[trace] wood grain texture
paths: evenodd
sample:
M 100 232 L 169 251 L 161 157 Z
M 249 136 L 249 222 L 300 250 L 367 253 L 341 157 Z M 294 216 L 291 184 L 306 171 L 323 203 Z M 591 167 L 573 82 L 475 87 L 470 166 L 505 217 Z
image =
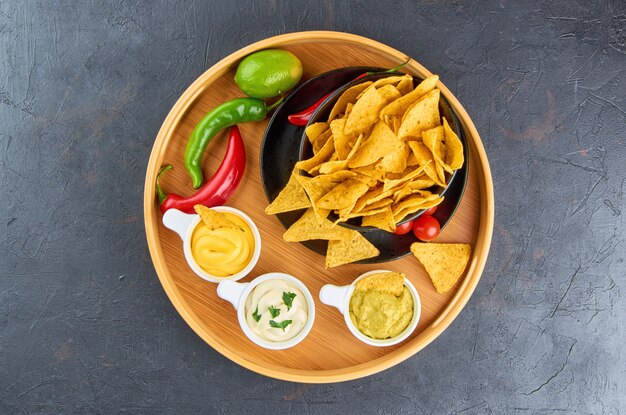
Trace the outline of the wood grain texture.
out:
M 284 351 L 268 351 L 256 346 L 247 339 L 238 326 L 235 311 L 230 304 L 216 297 L 216 285 L 202 280 L 189 269 L 182 253 L 182 243 L 175 233 L 163 227 L 154 197 L 154 182 L 157 169 L 164 163 L 172 163 L 175 169 L 161 181 L 165 188 L 184 195 L 192 194 L 192 189 L 182 162 L 187 138 L 196 123 L 211 109 L 223 101 L 242 95 L 233 81 L 234 71 L 240 58 L 255 50 L 270 47 L 278 47 L 292 51 L 303 61 L 304 79 L 338 67 L 361 65 L 388 67 L 396 66 L 405 57 L 399 52 L 366 38 L 334 32 L 307 32 L 280 36 L 262 41 L 243 49 L 221 61 L 199 78 L 180 98 L 165 121 L 155 143 L 147 170 L 144 205 L 146 228 L 151 255 L 161 281 L 169 297 L 188 324 L 206 341 L 225 356 L 246 367 L 269 376 L 306 382 L 329 382 L 361 377 L 387 368 L 414 354 L 438 336 L 453 320 L 467 301 L 479 279 L 488 253 L 493 225 L 493 192 L 488 164 L 478 135 L 471 121 L 458 102 L 442 84 L 438 85 L 459 116 L 467 136 L 470 153 L 470 170 L 466 190 L 459 209 L 437 241 L 470 243 L 473 247 L 473 255 L 465 275 L 447 295 L 437 294 L 428 276 L 413 255 L 390 263 L 370 265 L 348 265 L 330 270 L 324 269 L 324 258 L 299 244 L 287 243 L 282 240 L 283 227 L 275 217 L 265 215 L 263 210 L 267 203 L 260 180 L 259 167 L 259 147 L 267 122 L 251 123 L 239 126 L 246 142 L 247 166 L 244 180 L 228 204 L 247 213 L 257 223 L 262 239 L 262 252 L 258 264 L 244 282 L 271 271 L 286 272 L 299 278 L 308 286 L 317 301 L 321 285 L 328 283 L 347 285 L 362 273 L 374 269 L 386 269 L 404 272 L 417 288 L 422 302 L 422 316 L 417 329 L 406 342 L 387 348 L 377 348 L 365 345 L 351 335 L 337 310 L 316 302 L 316 322 L 309 336 L 297 346 Z M 205 177 L 209 177 L 218 166 L 226 146 L 223 133 L 210 143 L 204 164 Z M 405 70 L 426 77 L 430 72 L 413 61 Z

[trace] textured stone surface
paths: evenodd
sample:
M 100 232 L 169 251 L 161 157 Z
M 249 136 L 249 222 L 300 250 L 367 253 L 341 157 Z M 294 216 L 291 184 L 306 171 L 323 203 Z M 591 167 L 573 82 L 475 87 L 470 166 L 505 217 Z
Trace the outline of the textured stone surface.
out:
M 626 142 L 626 3 L 620 0 L 594 1 L 402 2 L 226 2 L 121 1 L 117 2 L 4 0 L 0 2 L 0 184 L 4 194 L 0 206 L 0 413 L 298 413 L 429 414 L 462 413 L 526 414 L 572 413 L 617 414 L 626 407 L 625 299 L 626 279 L 625 192 Z M 445 333 L 415 357 L 383 373 L 359 381 L 330 385 L 301 385 L 269 379 L 240 368 L 211 349 L 185 325 L 165 296 L 150 262 L 142 222 L 142 187 L 148 155 L 161 122 L 184 89 L 209 66 L 242 46 L 275 34 L 308 29 L 331 29 L 366 35 L 405 51 L 441 77 L 467 108 L 482 135 L 492 165 L 496 195 L 496 223 L 492 250 L 481 283 L 464 311 Z

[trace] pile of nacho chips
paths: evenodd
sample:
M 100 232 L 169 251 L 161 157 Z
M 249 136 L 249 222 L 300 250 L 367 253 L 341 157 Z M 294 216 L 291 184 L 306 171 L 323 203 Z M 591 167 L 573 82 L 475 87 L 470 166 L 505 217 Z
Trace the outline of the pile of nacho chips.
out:
M 267 208 L 265 213 L 272 214 L 305 208 L 310 210 L 284 234 L 287 241 L 314 239 L 330 240 L 326 264 L 329 267 L 379 255 L 378 250 L 357 232 L 332 225 L 359 217 L 362 225 L 393 232 L 400 221 L 418 211 L 433 207 L 444 201 L 436 191 L 446 187 L 450 174 L 464 164 L 463 148 L 460 140 L 439 112 L 440 91 L 435 87 L 439 77 L 431 76 L 414 88 L 412 75 L 386 77 L 373 82 L 367 81 L 348 88 L 338 99 L 331 111 L 327 121 L 314 123 L 307 127 L 306 134 L 312 146 L 313 157 L 297 162 L 288 184 Z M 331 211 L 336 215 L 331 222 L 328 218 Z

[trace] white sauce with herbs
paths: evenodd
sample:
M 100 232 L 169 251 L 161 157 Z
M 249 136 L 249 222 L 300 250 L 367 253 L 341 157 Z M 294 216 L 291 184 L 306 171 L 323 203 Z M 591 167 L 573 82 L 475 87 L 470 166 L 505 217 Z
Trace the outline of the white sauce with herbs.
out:
M 305 297 L 295 284 L 281 279 L 273 279 L 264 282 L 255 287 L 248 296 L 245 306 L 245 313 L 247 324 L 255 335 L 262 340 L 273 342 L 281 342 L 292 339 L 302 331 L 308 319 L 308 305 Z

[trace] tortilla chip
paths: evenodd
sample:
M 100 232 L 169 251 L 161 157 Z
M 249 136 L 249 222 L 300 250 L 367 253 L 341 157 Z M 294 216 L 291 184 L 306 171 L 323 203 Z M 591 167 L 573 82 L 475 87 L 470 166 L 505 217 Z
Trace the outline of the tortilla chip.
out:
M 412 243 L 411 250 L 416 257 L 422 264 L 429 275 L 436 289 L 440 293 L 444 293 L 450 290 L 455 284 L 463 273 L 469 261 L 472 247 L 468 244 L 451 244 L 429 243 Z
M 337 184 L 347 179 L 352 178 L 356 178 L 359 174 L 355 172 L 347 170 L 342 170 L 331 173 L 317 176 L 314 179 L 315 182 L 333 182 Z
M 402 119 L 402 123 L 398 131 L 398 135 L 401 139 L 407 136 L 419 136 L 421 132 L 440 125 L 439 105 L 440 93 L 438 89 L 434 89 L 408 108 Z
M 402 187 L 394 193 L 393 198 L 393 203 L 396 204 L 407 197 L 415 194 L 419 195 L 423 197 L 427 196 L 431 194 L 431 192 L 425 190 L 419 189 L 413 189 L 408 184 Z
M 333 140 L 327 140 L 323 147 L 312 157 L 306 160 L 299 161 L 295 165 L 295 169 L 301 169 L 307 171 L 311 170 L 315 167 L 318 166 L 329 159 L 332 155 L 334 151 L 334 144 Z
M 348 162 L 347 160 L 332 160 L 334 161 L 329 161 L 322 164 L 320 166 L 319 171 L 318 169 L 319 174 L 327 174 L 336 172 L 345 169 Z
M 411 92 L 392 102 L 382 109 L 380 115 L 382 120 L 384 116 L 392 116 L 403 117 L 409 107 L 425 95 L 434 89 L 439 78 L 436 74 L 427 78 L 423 81 Z
M 345 112 L 343 118 L 347 118 L 347 117 L 350 113 L 351 112 L 354 105 L 354 104 L 350 102 L 346 106 Z
M 356 102 L 346 122 L 344 132 L 347 135 L 356 134 L 365 130 L 372 125 L 376 123 L 380 109 L 387 103 L 384 97 L 380 94 L 376 88 L 368 88 L 361 98 Z
M 198 204 L 194 205 L 194 209 L 199 216 L 207 227 L 211 230 L 222 228 L 226 228 L 241 229 L 238 225 L 230 221 L 225 213 L 216 211 L 203 205 Z
M 360 174 L 368 176 L 379 182 L 383 181 L 385 177 L 385 172 L 376 168 L 377 162 L 369 165 L 352 169 L 352 171 L 356 172 Z
M 344 91 L 335 104 L 332 109 L 329 116 L 328 120 L 329 122 L 335 119 L 339 115 L 343 113 L 347 112 L 347 107 L 349 103 L 353 103 L 356 101 L 356 97 L 363 91 L 369 87 L 373 83 L 370 81 L 355 85 L 351 87 Z
M 354 262 L 369 258 L 378 256 L 381 252 L 357 231 L 350 231 L 352 234 L 352 238 L 343 240 L 333 240 L 329 241 L 326 257 L 325 267 L 330 268 L 345 264 Z
M 295 176 L 306 192 L 311 202 L 312 207 L 319 219 L 325 219 L 331 210 L 325 209 L 320 209 L 316 206 L 315 202 L 319 200 L 323 195 L 327 194 L 331 189 L 337 185 L 337 183 L 329 180 L 320 181 L 316 178 L 324 176 L 318 176 L 315 178 L 299 175 Z
M 443 168 L 450 173 L 453 171 L 450 168 L 445 162 L 444 130 L 442 126 L 439 126 L 422 132 L 422 139 L 424 143 L 429 149 L 433 155 L 437 163 L 442 165 Z
M 292 224 L 283 235 L 283 239 L 288 242 L 298 242 L 310 240 L 334 240 L 349 239 L 352 237 L 351 230 L 343 227 L 335 227 L 332 222 L 327 219 L 319 219 L 312 209 L 308 209 L 302 216 L 302 217 Z
M 332 134 L 330 129 L 327 129 L 327 130 L 317 137 L 313 143 L 312 148 L 313 146 L 313 155 L 317 155 L 319 152 L 324 146 L 330 138 Z
M 396 151 L 403 146 L 402 142 L 389 128 L 385 123 L 378 121 L 375 125 L 370 134 L 368 139 L 364 141 L 351 159 L 347 165 L 351 168 L 361 167 L 374 163 L 385 156 Z
M 345 160 L 350 152 L 351 148 L 350 143 L 355 141 L 356 135 L 344 134 L 344 128 L 346 124 L 346 119 L 342 118 L 340 119 L 336 119 L 331 122 L 330 125 L 334 142 L 335 153 L 337 154 L 339 160 Z
M 391 197 L 387 197 L 376 201 L 368 205 L 364 206 L 361 210 L 361 211 L 365 212 L 378 209 L 382 207 L 385 207 L 393 203 L 393 199 Z
M 378 81 L 374 81 L 373 86 L 379 89 L 387 85 L 394 85 L 404 79 L 404 76 L 389 76 L 376 80 Z
M 419 165 L 419 163 L 412 151 L 407 159 L 407 166 L 409 166 L 410 167 Z
M 417 177 L 421 174 L 425 167 L 421 167 L 409 172 L 400 178 L 391 180 L 386 179 L 384 182 L 383 189 L 386 191 L 394 188 Z
M 265 212 L 267 214 L 274 214 L 296 210 L 311 207 L 311 204 L 302 186 L 296 177 L 297 173 L 293 171 L 288 182 L 271 204 L 266 207 Z
M 305 133 L 310 142 L 314 143 L 317 138 L 329 128 L 328 123 L 324 122 L 317 122 L 306 127 Z
M 381 207 L 379 208 L 365 211 L 355 212 L 351 212 L 347 209 L 339 211 L 339 219 L 334 222 L 344 222 L 350 219 L 358 217 L 366 217 L 375 215 L 383 212 L 387 210 L 387 207 Z
M 438 194 L 432 194 L 427 196 L 423 196 L 419 194 L 414 194 L 397 203 L 392 206 L 392 210 L 396 218 L 399 212 L 405 210 L 409 213 L 412 213 L 422 209 L 429 202 L 436 201 L 435 206 L 441 202 L 440 198 Z
M 405 219 L 406 217 L 414 214 L 421 210 L 425 210 L 438 205 L 445 199 L 441 197 L 436 199 L 428 201 L 423 203 L 418 206 L 409 206 L 402 210 L 397 212 L 394 216 L 396 223 L 399 223 Z
M 387 172 L 394 173 L 402 173 L 406 169 L 407 165 L 407 160 L 410 153 L 409 147 L 403 142 L 399 141 L 399 145 L 393 152 L 386 155 L 377 163 L 376 168 L 382 170 L 387 173 Z
M 382 272 L 380 273 L 373 274 L 359 280 L 355 285 L 355 290 L 364 291 L 372 290 L 387 293 L 396 296 L 396 297 L 401 295 L 404 289 L 405 276 L 403 273 L 393 272 Z
M 427 176 L 431 179 L 437 184 L 441 186 L 445 187 L 445 179 L 441 180 L 437 171 L 436 164 L 435 160 L 431 152 L 422 142 L 412 141 L 408 141 L 407 143 L 415 156 L 417 160 L 419 165 L 423 167 L 425 172 Z
M 384 211 L 371 216 L 363 217 L 361 225 L 364 226 L 370 226 L 374 227 L 390 232 L 394 232 L 396 228 L 396 224 L 390 205 Z
M 401 97 L 401 95 L 399 91 L 394 87 L 396 86 L 390 85 L 388 84 L 378 89 L 378 91 L 388 104 L 388 102 L 390 102 L 394 101 Z
M 407 74 L 402 79 L 396 86 L 397 90 L 401 93 L 402 97 L 413 91 L 413 78 L 412 76 Z
M 360 197 L 367 192 L 369 186 L 355 179 L 349 179 L 339 184 L 315 203 L 318 208 L 327 209 L 345 209 L 349 207 L 352 208 L 358 199 Z
M 445 146 L 445 153 L 444 162 L 448 165 L 451 170 L 456 170 L 462 167 L 464 162 L 463 146 L 459 138 L 449 125 L 445 117 L 443 119 L 443 123 Z

